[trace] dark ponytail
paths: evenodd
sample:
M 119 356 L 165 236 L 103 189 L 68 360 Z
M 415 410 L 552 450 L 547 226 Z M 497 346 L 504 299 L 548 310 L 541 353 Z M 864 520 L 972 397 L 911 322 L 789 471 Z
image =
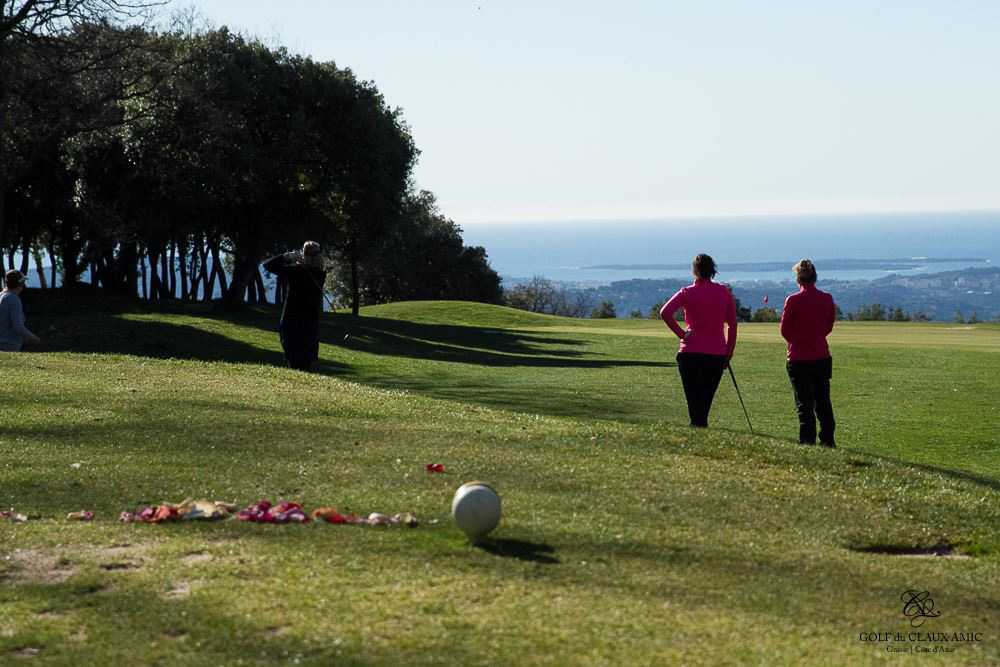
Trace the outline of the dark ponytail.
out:
M 692 271 L 700 280 L 708 280 L 714 278 L 717 272 L 716 265 L 712 257 L 704 253 L 699 253 L 692 262 Z

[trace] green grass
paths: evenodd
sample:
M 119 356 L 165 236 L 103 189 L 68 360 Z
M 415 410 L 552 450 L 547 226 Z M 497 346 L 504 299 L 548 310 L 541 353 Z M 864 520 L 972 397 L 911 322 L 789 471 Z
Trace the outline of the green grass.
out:
M 528 663 L 863 664 L 889 657 L 884 646 L 859 641 L 860 632 L 910 631 L 898 597 L 906 589 L 930 590 L 941 614 L 922 630 L 984 632 L 984 641 L 960 645 L 947 664 L 990 664 L 1000 661 L 996 622 L 1000 604 L 1000 437 L 996 434 L 1000 329 L 978 325 L 970 330 L 935 325 L 839 324 L 831 341 L 835 358 L 834 401 L 839 423 L 837 452 L 799 446 L 780 339 L 773 325 L 743 326 L 734 366 L 758 436 L 750 436 L 731 385 L 721 387 L 708 432 L 690 431 L 673 357 L 677 347 L 660 322 L 575 321 L 459 302 L 396 304 L 366 309 L 363 317 L 325 316 L 319 374 L 305 375 L 282 368 L 273 307 L 223 317 L 197 304 L 140 309 L 108 300 L 43 304 L 35 292 L 25 301 L 49 352 L 0 356 L 7 399 L 0 439 L 0 505 L 41 517 L 21 524 L 0 523 L 0 664 L 21 659 L 54 664 L 207 664 Z M 192 495 L 240 502 L 290 499 L 356 511 L 413 511 L 425 521 L 418 529 L 223 523 L 152 526 L 117 524 L 118 511 Z M 504 497 L 504 519 L 490 543 L 471 548 L 449 521 L 453 489 L 468 479 L 488 479 Z M 950 544 L 968 558 L 910 558 L 878 552 L 896 547 L 928 548 Z M 92 523 L 67 522 L 66 511 L 96 510 Z M 444 475 L 423 472 L 429 462 L 446 463 Z

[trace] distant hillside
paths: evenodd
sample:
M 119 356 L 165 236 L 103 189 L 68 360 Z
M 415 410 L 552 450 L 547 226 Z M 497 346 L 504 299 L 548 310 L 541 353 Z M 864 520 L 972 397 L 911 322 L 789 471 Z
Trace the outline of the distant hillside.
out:
M 855 270 L 872 269 L 889 271 L 894 270 L 911 270 L 926 264 L 961 263 L 984 263 L 988 261 L 980 258 L 923 258 L 870 259 L 827 259 L 817 260 L 817 264 L 823 266 L 825 270 Z M 785 271 L 795 262 L 791 258 L 783 261 L 727 263 L 726 270 L 731 272 L 740 271 L 746 272 Z M 691 266 L 687 263 L 677 263 L 673 264 L 609 264 L 582 267 L 589 269 L 629 270 L 686 270 Z
M 857 310 L 860 306 L 877 302 L 887 307 L 899 307 L 908 312 L 921 311 L 937 321 L 951 321 L 960 310 L 966 318 L 974 314 L 981 320 L 992 320 L 1000 315 L 1000 267 L 943 272 L 913 276 L 891 275 L 874 280 L 836 281 L 821 279 L 818 284 L 820 288 L 833 294 L 836 302 L 845 314 Z M 626 317 L 635 309 L 647 314 L 651 306 L 666 299 L 689 281 L 674 279 L 634 279 L 614 282 L 609 285 L 582 290 L 595 304 L 607 298 L 614 302 L 619 317 Z M 755 310 L 763 305 L 764 295 L 769 296 L 769 305 L 780 310 L 785 297 L 799 289 L 793 281 L 732 281 L 731 285 L 735 295 L 745 305 Z

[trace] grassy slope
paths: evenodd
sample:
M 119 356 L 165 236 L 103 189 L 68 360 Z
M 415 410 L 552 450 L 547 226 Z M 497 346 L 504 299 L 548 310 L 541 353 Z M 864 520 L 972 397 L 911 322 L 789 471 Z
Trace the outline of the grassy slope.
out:
M 467 304 L 456 309 L 458 322 L 480 321 L 491 330 L 468 329 L 448 321 L 449 305 L 413 303 L 368 308 L 365 319 L 342 325 L 355 332 L 349 350 L 363 352 L 350 357 L 349 377 L 394 388 L 413 388 L 437 396 L 544 414 L 648 422 L 686 423 L 686 408 L 673 360 L 677 346 L 661 322 L 642 320 L 577 321 Z M 970 327 L 930 324 L 840 323 L 831 338 L 836 365 L 833 397 L 839 417 L 841 445 L 857 451 L 1000 479 L 1000 439 L 994 426 L 1000 420 L 993 375 L 983 368 L 1000 369 L 1000 327 L 989 325 Z M 755 324 L 741 326 L 741 343 L 733 365 L 756 432 L 791 439 L 797 434 L 797 423 L 784 364 L 784 347 L 775 325 Z M 735 392 L 726 377 L 713 412 L 713 425 L 742 432 L 747 426 Z M 402 320 L 371 323 L 373 317 Z
M 326 325 L 322 370 L 340 377 L 305 376 L 273 366 L 208 360 L 279 362 L 270 308 L 222 321 L 195 307 L 139 314 L 112 304 L 46 317 L 35 317 L 52 345 L 77 350 L 134 352 L 150 357 L 56 353 L 3 356 L 3 374 L 15 400 L 0 436 L 0 504 L 45 517 L 22 524 L 0 524 L 0 662 L 30 647 L 52 662 L 268 663 L 284 658 L 311 661 L 523 662 L 532 661 L 841 663 L 877 660 L 885 648 L 859 643 L 860 631 L 908 629 L 898 610 L 901 590 L 930 589 L 945 615 L 932 630 L 983 630 L 988 641 L 961 647 L 953 662 L 981 664 L 1000 660 L 994 626 L 1000 598 L 1000 536 L 995 434 L 975 424 L 998 402 L 983 368 L 996 358 L 995 343 L 978 352 L 957 346 L 928 350 L 890 340 L 918 332 L 883 326 L 864 336 L 878 345 L 837 344 L 837 405 L 843 426 L 840 452 L 801 448 L 779 439 L 746 436 L 735 396 L 723 391 L 704 442 L 686 429 L 671 346 L 646 322 L 573 322 L 465 304 L 400 304 L 372 309 L 359 321 L 339 316 Z M 438 522 L 414 530 L 239 525 L 124 526 L 112 521 L 120 509 L 192 494 L 241 501 L 290 498 L 363 511 L 411 511 Z M 766 327 L 747 327 L 736 367 L 758 431 L 787 437 L 795 426 L 779 350 Z M 468 547 L 446 518 L 453 488 L 469 478 L 489 478 L 505 497 L 504 523 L 484 550 Z M 874 545 L 930 545 L 954 541 L 974 559 L 907 559 L 846 549 Z M 69 524 L 60 515 L 82 507 L 99 511 L 92 524 Z M 882 397 L 873 379 L 887 376 L 912 380 Z M 422 472 L 432 460 L 449 466 L 442 476 Z M 931 400 L 957 420 L 953 424 L 926 406 Z M 902 464 L 891 459 L 904 458 L 946 470 Z

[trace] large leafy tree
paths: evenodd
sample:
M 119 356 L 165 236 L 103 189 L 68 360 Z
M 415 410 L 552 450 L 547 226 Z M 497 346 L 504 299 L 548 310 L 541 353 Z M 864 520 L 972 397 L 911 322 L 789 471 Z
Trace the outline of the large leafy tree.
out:
M 384 246 L 383 242 L 402 221 L 402 210 L 411 171 L 418 153 L 399 109 L 390 109 L 374 84 L 358 81 L 350 70 L 339 70 L 331 63 L 321 64 L 313 74 L 313 89 L 317 94 L 314 118 L 321 120 L 312 145 L 326 156 L 318 170 L 314 197 L 330 226 L 329 233 L 340 264 L 346 268 L 345 277 L 352 311 L 356 316 L 362 303 L 372 302 L 373 298 L 364 296 L 363 271 L 366 264 L 380 262 L 378 254 Z
M 434 195 L 427 191 L 410 191 L 404 198 L 399 224 L 381 239 L 373 256 L 365 265 L 361 278 L 366 304 L 405 300 L 467 300 L 500 304 L 503 296 L 499 275 L 490 267 L 484 248 L 464 246 L 460 227 L 439 212 Z
M 165 3 L 160 0 L 2 0 L 0 4 L 0 246 L 17 245 L 20 239 L 8 238 L 6 200 L 13 190 L 46 155 L 53 141 L 99 126 L 122 121 L 111 109 L 113 101 L 143 95 L 142 89 L 122 73 L 121 61 L 131 53 L 151 48 L 150 34 L 138 26 L 148 18 L 148 11 Z M 49 101 L 50 113 L 36 113 L 39 100 Z M 74 103 L 51 104 L 64 96 L 72 96 Z

